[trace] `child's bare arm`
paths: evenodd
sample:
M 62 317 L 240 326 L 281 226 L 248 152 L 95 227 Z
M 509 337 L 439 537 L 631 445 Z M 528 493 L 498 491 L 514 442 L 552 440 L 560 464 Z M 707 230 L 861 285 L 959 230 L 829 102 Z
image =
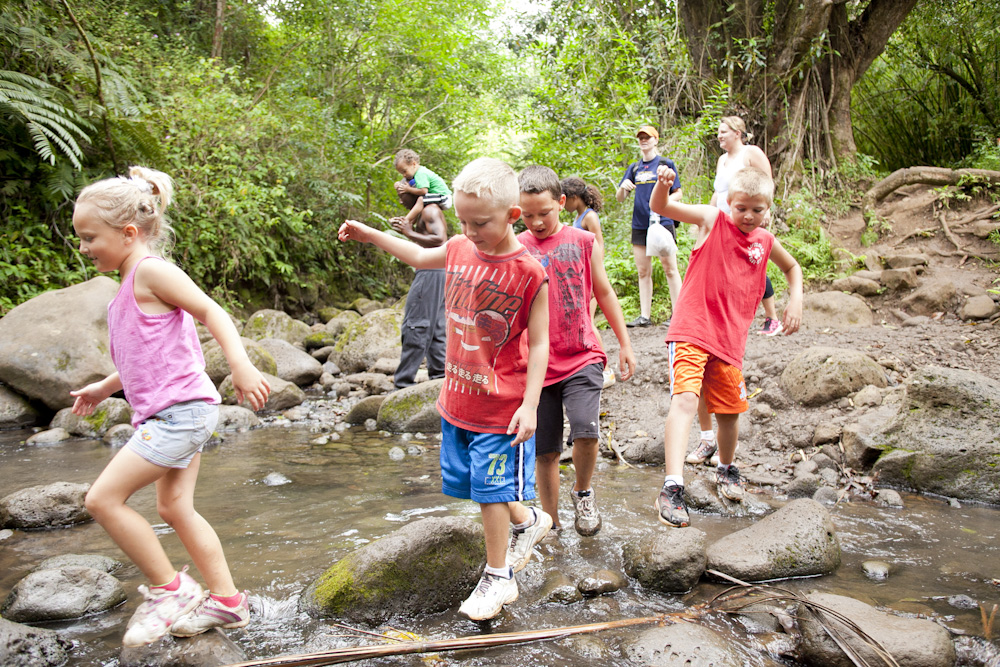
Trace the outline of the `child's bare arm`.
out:
M 90 415 L 98 404 L 123 387 L 117 371 L 103 380 L 92 383 L 78 390 L 71 391 L 70 395 L 75 397 L 71 413 L 82 416 Z
M 603 266 L 603 249 L 595 242 L 592 253 L 591 266 L 593 293 L 610 326 L 618 339 L 620 347 L 619 357 L 620 377 L 622 381 L 627 381 L 634 373 L 636 366 L 636 359 L 633 351 L 620 304 Z
M 384 250 L 417 269 L 445 268 L 446 262 L 446 244 L 435 248 L 423 248 L 414 243 L 371 228 L 355 220 L 346 220 L 341 226 L 338 233 L 339 241 L 353 240 L 365 243 L 370 243 Z
M 792 334 L 800 328 L 802 317 L 803 285 L 803 274 L 800 266 L 791 254 L 776 239 L 771 251 L 770 258 L 783 272 L 788 282 L 789 288 L 789 300 L 783 312 L 783 324 L 785 335 Z
M 527 362 L 527 381 L 523 401 L 514 414 L 507 429 L 507 434 L 517 434 L 510 446 L 515 446 L 530 439 L 536 430 L 537 422 L 537 411 L 540 394 L 545 378 L 548 361 L 549 340 L 548 286 L 546 282 L 538 291 L 530 310 L 527 331 L 529 339 L 529 346 Z
M 671 196 L 670 190 L 676 178 L 676 173 L 667 166 L 661 166 L 658 170 L 657 181 L 650 198 L 650 209 L 654 212 L 677 221 L 696 225 L 709 229 L 713 226 L 719 210 L 712 206 L 686 204 Z

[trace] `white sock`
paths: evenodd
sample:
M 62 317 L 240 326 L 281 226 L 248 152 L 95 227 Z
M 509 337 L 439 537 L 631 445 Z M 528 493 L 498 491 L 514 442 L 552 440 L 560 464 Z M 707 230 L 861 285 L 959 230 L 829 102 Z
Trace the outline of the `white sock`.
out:
M 727 472 L 731 464 L 721 464 L 721 463 L 717 465 L 717 470 L 720 472 Z
M 714 440 L 714 431 L 710 429 L 708 430 L 704 430 L 700 431 L 700 439 L 706 441 L 710 442 Z
M 523 523 L 517 524 L 513 526 L 514 530 L 518 531 L 522 531 L 528 528 L 533 525 L 537 519 L 537 515 L 536 510 L 532 507 L 528 508 L 531 512 L 531 518 Z
M 684 479 L 682 475 L 666 475 L 665 478 L 664 486 L 672 484 L 679 486 L 683 486 Z
M 506 579 L 512 578 L 513 572 L 511 568 L 506 566 L 501 568 L 494 568 L 488 565 L 485 567 L 485 572 L 494 576 L 499 577 Z

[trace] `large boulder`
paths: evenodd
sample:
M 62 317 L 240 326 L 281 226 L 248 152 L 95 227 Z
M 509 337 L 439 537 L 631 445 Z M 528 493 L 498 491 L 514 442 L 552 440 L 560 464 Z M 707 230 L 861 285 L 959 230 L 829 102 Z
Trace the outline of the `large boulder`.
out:
M 128 403 L 123 399 L 111 397 L 106 399 L 95 406 L 94 410 L 90 415 L 84 416 L 74 415 L 71 408 L 65 408 L 59 411 L 51 423 L 49 428 L 62 428 L 72 435 L 82 437 L 100 439 L 114 426 L 121 424 L 131 424 L 132 410 Z
M 726 536 L 709 546 L 707 551 L 708 567 L 744 581 L 761 581 L 832 573 L 839 567 L 841 560 L 841 548 L 829 514 L 822 505 L 810 499 L 798 499 L 790 502 L 784 507 L 749 527 Z
M 947 630 L 931 620 L 899 617 L 879 610 L 853 598 L 823 593 L 812 593 L 806 596 L 810 601 L 839 613 L 857 624 L 863 631 L 876 640 L 893 656 L 900 667 L 953 667 L 956 663 L 955 649 Z M 819 667 L 851 667 L 855 665 L 829 635 L 813 614 L 801 604 L 799 612 L 799 625 L 802 635 L 800 653 L 803 663 Z M 846 626 L 828 614 L 824 614 L 825 623 L 832 627 L 870 664 L 883 664 L 882 659 Z
M 260 341 L 266 338 L 278 338 L 293 344 L 301 343 L 311 332 L 309 325 L 293 318 L 283 311 L 265 309 L 256 312 L 248 318 L 243 328 L 242 335 L 247 338 Z
M 222 348 L 216 340 L 212 339 L 203 345 L 203 350 L 206 366 L 206 372 L 216 386 L 220 385 L 227 375 L 231 374 L 231 370 Z M 277 363 L 270 353 L 255 340 L 241 336 L 241 341 L 250 361 L 260 372 L 272 375 L 277 375 Z
M 57 482 L 46 485 L 39 485 L 19 490 L 0 499 L 0 528 L 39 529 L 67 526 L 90 521 L 92 518 L 84 505 L 84 498 L 91 485 L 65 482 Z
M 887 381 L 884 369 L 872 358 L 857 350 L 826 347 L 812 347 L 796 356 L 786 367 L 780 378 L 782 388 L 795 400 L 806 406 L 818 406 L 849 395 L 868 385 L 887 387 Z
M 867 327 L 873 325 L 873 314 L 868 305 L 861 299 L 853 295 L 838 291 L 829 291 L 825 292 L 811 293 L 804 296 L 802 322 L 804 327 L 813 329 L 836 328 Z
M 382 403 L 378 411 L 377 428 L 392 432 L 441 432 L 440 414 L 435 406 L 445 379 L 438 379 L 425 382 L 398 390 L 388 395 Z
M 313 616 L 343 618 L 376 625 L 398 614 L 433 613 L 452 608 L 467 597 L 477 582 L 485 563 L 485 542 L 482 526 L 464 517 L 430 517 L 410 524 L 345 556 L 305 589 L 300 599 L 300 607 Z
M 125 601 L 127 596 L 120 581 L 106 572 L 85 566 L 65 566 L 55 569 L 37 570 L 29 574 L 15 584 L 0 610 L 6 618 L 18 622 L 32 623 L 73 619 L 109 610 Z
M 915 291 L 902 300 L 902 305 L 905 311 L 912 314 L 930 316 L 938 312 L 949 312 L 956 309 L 962 299 L 958 289 L 949 279 L 934 279 L 924 281 Z
M 73 641 L 62 638 L 53 630 L 32 627 L 0 618 L 0 663 L 6 667 L 57 667 L 65 663 L 73 646 Z
M 631 664 L 646 667 L 776 667 L 777 663 L 761 654 L 744 649 L 730 637 L 698 623 L 679 623 L 645 629 L 637 638 L 626 645 L 625 654 Z
M 683 593 L 692 589 L 706 569 L 706 534 L 694 528 L 680 530 L 656 531 L 647 535 L 637 542 L 626 543 L 623 548 L 624 569 L 627 574 L 635 579 L 645 588 L 662 593 Z
M 379 410 L 386 397 L 384 396 L 368 396 L 357 403 L 350 409 L 344 418 L 345 422 L 352 425 L 363 424 L 369 419 L 377 419 Z
M 268 382 L 271 390 L 263 409 L 269 411 L 282 411 L 300 404 L 305 401 L 305 393 L 295 384 L 284 380 L 278 377 L 264 373 L 264 377 Z M 231 376 L 227 376 L 219 388 L 219 392 L 222 398 L 222 402 L 227 405 L 237 405 L 237 400 L 233 386 Z M 249 401 L 245 397 L 242 407 L 251 408 Z
M 338 340 L 328 360 L 333 362 L 345 373 L 355 373 L 367 370 L 381 357 L 399 357 L 401 352 L 400 331 L 402 313 L 394 308 L 373 311 L 348 325 Z
M 895 416 L 870 436 L 870 444 L 884 451 L 873 467 L 882 483 L 909 487 L 921 491 L 995 504 L 1000 496 L 1000 431 L 997 408 L 1000 404 L 1000 382 L 972 371 L 931 366 L 914 371 L 906 390 L 906 396 Z
M 38 411 L 25 397 L 0 384 L 0 429 L 7 428 L 20 428 L 36 424 L 41 419 Z
M 274 358 L 277 368 L 276 376 L 300 386 L 309 386 L 318 380 L 323 372 L 322 364 L 309 354 L 284 340 L 271 338 L 259 340 L 260 345 Z
M 260 426 L 261 422 L 255 413 L 250 409 L 245 407 L 233 405 L 220 405 L 219 410 L 219 417 L 216 430 L 220 432 L 227 431 L 245 431 Z
M 102 276 L 74 286 L 44 293 L 16 307 L 0 319 L 0 381 L 24 396 L 41 401 L 53 411 L 71 406 L 74 400 L 69 392 L 101 379 L 116 371 L 110 357 L 107 321 L 107 306 L 117 293 L 118 283 L 107 277 Z

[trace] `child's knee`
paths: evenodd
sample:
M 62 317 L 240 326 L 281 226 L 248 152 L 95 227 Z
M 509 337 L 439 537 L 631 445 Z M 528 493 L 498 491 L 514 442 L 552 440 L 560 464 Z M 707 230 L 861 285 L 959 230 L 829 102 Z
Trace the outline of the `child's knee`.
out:
M 171 500 L 166 500 L 162 501 L 158 500 L 157 505 L 157 511 L 159 515 L 169 526 L 174 527 L 185 522 L 190 520 L 194 513 L 193 508 L 190 504 Z
M 668 413 L 678 412 L 685 415 L 689 414 L 693 416 L 697 412 L 699 403 L 699 395 L 692 392 L 682 392 L 672 396 Z
M 560 454 L 559 452 L 548 452 L 550 453 L 536 454 L 536 466 L 541 467 L 550 467 L 554 465 L 558 465 Z

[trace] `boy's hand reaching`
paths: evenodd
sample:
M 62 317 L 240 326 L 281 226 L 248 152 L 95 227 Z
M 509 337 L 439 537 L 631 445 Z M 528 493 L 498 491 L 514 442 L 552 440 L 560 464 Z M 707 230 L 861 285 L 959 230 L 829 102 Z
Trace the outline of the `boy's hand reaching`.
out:
M 512 434 L 516 432 L 517 434 L 510 446 L 516 446 L 530 439 L 535 433 L 537 422 L 537 407 L 533 408 L 522 403 L 513 416 L 507 430 L 508 435 Z
M 676 172 L 667 165 L 659 165 L 657 172 L 657 183 L 669 189 L 672 187 L 676 178 Z
M 782 317 L 782 324 L 784 331 L 784 335 L 789 335 L 798 331 L 801 325 L 802 317 L 802 306 L 801 301 L 794 298 L 789 298 L 789 302 L 784 311 Z
M 352 240 L 364 243 L 371 242 L 372 233 L 372 229 L 360 222 L 353 220 L 346 220 L 341 226 L 338 232 L 338 239 L 341 241 L 347 241 Z
M 619 354 L 620 380 L 624 382 L 630 379 L 634 374 L 636 366 L 636 358 L 630 346 L 629 348 L 620 351 Z

